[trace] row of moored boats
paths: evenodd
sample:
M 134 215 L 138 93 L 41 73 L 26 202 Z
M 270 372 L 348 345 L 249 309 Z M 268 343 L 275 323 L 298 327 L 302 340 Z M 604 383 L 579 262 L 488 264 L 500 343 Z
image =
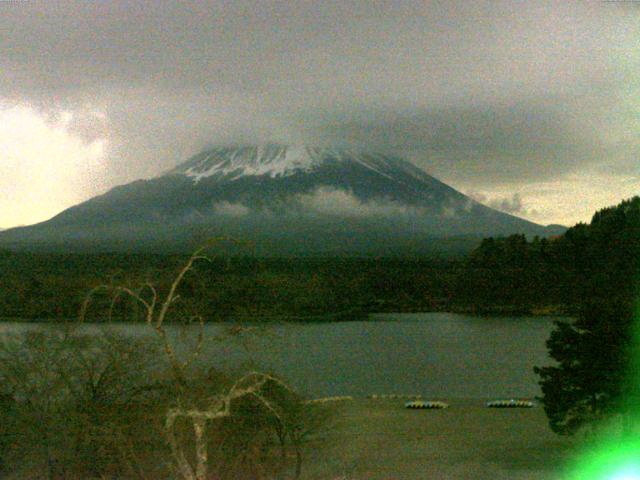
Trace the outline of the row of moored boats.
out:
M 535 406 L 534 402 L 526 400 L 520 400 L 511 399 L 507 400 L 496 400 L 487 402 L 486 406 L 490 408 L 531 408 Z M 441 409 L 449 407 L 447 403 L 439 401 L 433 401 L 415 400 L 405 403 L 405 407 L 411 409 Z
M 409 409 L 441 409 L 448 408 L 450 404 L 440 401 L 435 401 L 423 400 L 421 395 L 402 395 L 386 394 L 378 395 L 374 394 L 367 397 L 367 398 L 376 400 L 381 399 L 406 399 L 410 400 L 405 403 L 405 407 Z M 534 402 L 527 400 L 503 399 L 486 402 L 486 407 L 491 408 L 531 408 L 535 406 Z M 315 399 L 307 401 L 307 403 L 323 403 L 341 401 L 352 401 L 354 397 L 348 396 L 334 396 Z

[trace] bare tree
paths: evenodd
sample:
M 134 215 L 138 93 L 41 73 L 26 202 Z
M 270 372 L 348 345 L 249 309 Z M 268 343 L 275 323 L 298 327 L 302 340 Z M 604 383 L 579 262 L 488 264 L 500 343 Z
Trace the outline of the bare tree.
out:
M 277 420 L 279 424 L 284 425 L 281 415 L 275 406 L 262 394 L 262 390 L 269 381 L 288 389 L 290 388 L 278 379 L 270 375 L 257 372 L 251 372 L 238 380 L 227 392 L 212 396 L 204 408 L 194 408 L 176 407 L 168 410 L 165 424 L 170 446 L 180 474 L 185 480 L 206 480 L 208 473 L 208 457 L 206 431 L 212 421 L 220 420 L 231 415 L 232 403 L 240 398 L 250 396 L 260 401 Z M 195 451 L 196 463 L 195 467 L 188 461 L 182 447 L 176 439 L 175 423 L 178 418 L 189 419 L 192 423 L 195 440 Z
M 146 340 L 107 333 L 98 336 L 78 333 L 72 329 L 33 331 L 4 338 L 0 341 L 0 392 L 5 392 L 0 397 L 0 443 L 3 431 L 10 441 L 7 470 L 18 471 L 22 478 L 97 478 L 109 474 L 120 476 L 124 470 L 139 469 L 140 465 L 132 448 L 125 451 L 122 447 L 128 444 L 145 445 L 153 438 L 151 429 L 142 429 L 144 412 L 140 407 L 145 401 L 157 396 L 156 387 L 150 380 L 151 361 L 158 350 Z M 132 364 L 140 366 L 131 369 Z M 144 477 L 136 474 L 130 477 Z
M 166 329 L 167 316 L 180 297 L 178 290 L 186 276 L 193 270 L 196 263 L 202 261 L 211 262 L 212 258 L 206 255 L 206 251 L 224 239 L 215 239 L 194 252 L 178 272 L 165 295 L 161 296 L 158 290 L 151 282 L 147 282 L 137 289 L 119 285 L 102 285 L 95 287 L 87 296 L 80 311 L 80 321 L 84 321 L 92 298 L 100 292 L 107 292 L 111 297 L 109 315 L 111 319 L 115 305 L 121 298 L 128 297 L 143 309 L 145 323 L 161 340 L 163 349 L 169 361 L 170 368 L 177 387 L 176 405 L 167 409 L 164 427 L 177 473 L 183 480 L 205 480 L 209 472 L 208 432 L 214 423 L 232 415 L 232 405 L 242 398 L 250 397 L 257 400 L 276 421 L 280 430 L 287 428 L 280 411 L 263 393 L 267 384 L 274 384 L 291 391 L 286 384 L 272 375 L 256 372 L 252 372 L 240 378 L 225 392 L 202 398 L 188 394 L 192 392 L 189 385 L 188 370 L 201 353 L 204 341 L 204 317 L 200 314 L 194 314 L 190 320 L 198 323 L 198 331 L 194 348 L 181 357 L 172 343 Z M 177 431 L 177 423 L 180 418 L 190 422 L 193 435 L 193 452 L 189 453 L 184 443 L 179 441 Z

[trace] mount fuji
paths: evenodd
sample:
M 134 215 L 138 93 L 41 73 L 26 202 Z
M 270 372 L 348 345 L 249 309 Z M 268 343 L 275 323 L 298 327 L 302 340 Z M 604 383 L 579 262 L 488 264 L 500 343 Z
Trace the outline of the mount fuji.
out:
M 407 161 L 395 156 L 346 149 L 275 145 L 209 148 L 156 178 L 128 183 L 66 210 L 49 220 L 32 226 L 11 229 L 0 233 L 0 247 L 73 251 L 180 251 L 193 246 L 196 238 L 223 235 L 255 242 L 260 255 L 385 255 L 426 253 L 454 238 L 477 239 L 484 236 L 518 233 L 545 236 L 561 233 L 564 228 L 556 226 L 545 227 L 485 206 L 441 182 Z

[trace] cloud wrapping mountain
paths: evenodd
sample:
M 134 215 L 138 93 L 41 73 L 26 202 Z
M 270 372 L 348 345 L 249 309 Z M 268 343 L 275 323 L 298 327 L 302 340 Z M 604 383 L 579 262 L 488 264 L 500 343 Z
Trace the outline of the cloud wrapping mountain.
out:
M 327 2 L 252 0 L 217 1 L 137 0 L 63 2 L 53 1 L 0 2 L 0 126 L 18 126 L 19 132 L 0 133 L 0 148 L 4 153 L 0 170 L 0 225 L 32 224 L 116 185 L 154 176 L 209 144 L 274 142 L 367 148 L 404 157 L 460 190 L 483 192 L 493 199 L 519 192 L 537 211 L 530 219 L 568 223 L 588 219 L 592 211 L 637 192 L 640 187 L 639 73 L 637 1 L 594 2 L 486 0 L 331 1 Z M 16 108 L 27 113 L 27 120 L 14 120 Z M 54 175 L 35 175 L 49 169 Z
M 72 249 L 115 250 L 184 249 L 203 236 L 220 234 L 255 241 L 263 253 L 272 255 L 361 254 L 391 254 L 429 251 L 436 239 L 459 236 L 477 237 L 515 233 L 545 235 L 553 232 L 544 227 L 484 206 L 441 182 L 399 157 L 350 149 L 288 146 L 269 144 L 258 146 L 216 147 L 202 152 L 161 176 L 151 180 L 142 180 L 121 186 L 63 212 L 49 221 L 30 227 L 14 229 L 0 235 L 0 245 Z

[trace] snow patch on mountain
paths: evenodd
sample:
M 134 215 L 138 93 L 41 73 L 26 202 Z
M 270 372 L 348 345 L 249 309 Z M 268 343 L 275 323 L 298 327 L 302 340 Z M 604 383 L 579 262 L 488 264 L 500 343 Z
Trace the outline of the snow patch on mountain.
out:
M 288 147 L 276 145 L 266 145 L 264 146 L 230 147 L 220 147 L 208 150 L 192 158 L 169 173 L 174 174 L 181 174 L 193 179 L 195 183 L 209 177 L 217 177 L 229 180 L 234 180 L 244 176 L 261 176 L 265 175 L 272 177 L 286 176 L 299 171 L 309 171 L 322 161 L 315 148 L 306 147 Z
M 408 162 L 381 154 L 361 152 L 343 149 L 303 146 L 274 145 L 213 148 L 199 154 L 167 173 L 185 175 L 197 183 L 209 177 L 231 181 L 248 176 L 268 176 L 272 178 L 289 176 L 297 173 L 310 172 L 327 162 L 354 162 L 391 180 L 396 180 L 392 174 L 400 172 L 423 181 L 428 175 Z

